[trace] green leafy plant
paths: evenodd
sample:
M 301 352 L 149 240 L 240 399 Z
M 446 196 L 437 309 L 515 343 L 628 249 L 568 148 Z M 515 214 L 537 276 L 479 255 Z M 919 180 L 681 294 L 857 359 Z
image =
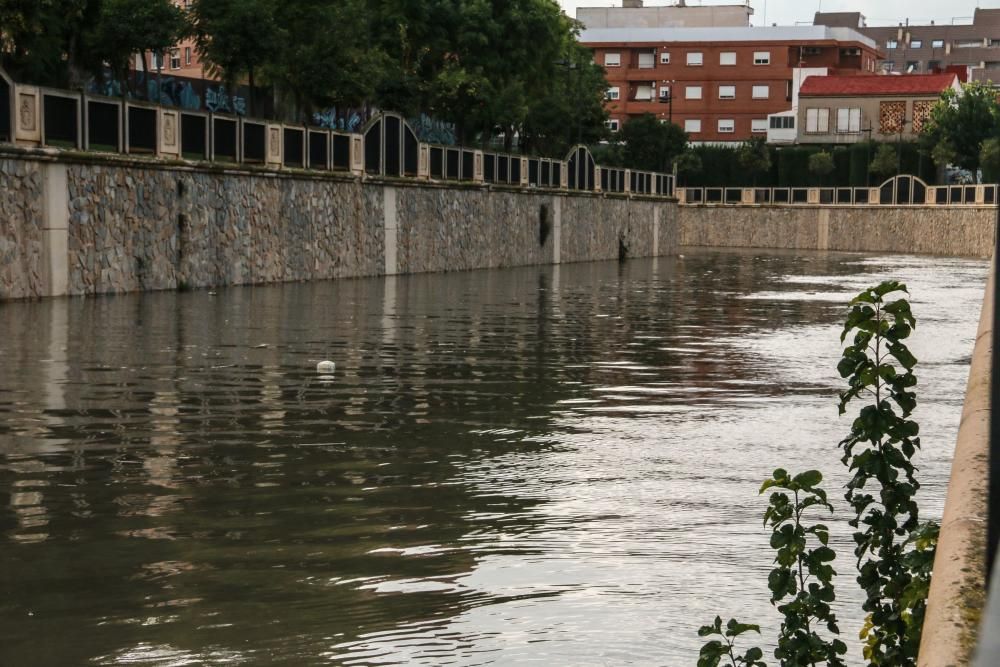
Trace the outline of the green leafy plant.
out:
M 771 545 L 776 551 L 775 563 L 768 580 L 772 602 L 784 616 L 775 655 L 782 665 L 818 665 L 841 666 L 845 664 L 841 657 L 848 651 L 845 643 L 835 637 L 840 633 L 831 605 L 835 598 L 833 579 L 836 573 L 831 564 L 837 555 L 828 545 L 830 531 L 825 524 L 805 525 L 803 515 L 809 508 L 816 507 L 834 511 L 825 491 L 818 486 L 822 480 L 822 474 L 814 469 L 792 476 L 783 469 L 778 469 L 762 485 L 760 493 L 773 489 L 763 521 L 772 528 Z M 823 625 L 833 638 L 826 638 L 818 631 Z
M 708 637 L 716 635 L 722 638 L 711 640 L 701 647 L 697 667 L 717 667 L 723 659 L 728 658 L 731 667 L 767 667 L 761 660 L 764 651 L 757 647 L 750 648 L 741 655 L 737 655 L 734 645 L 737 638 L 741 635 L 748 632 L 761 633 L 758 625 L 738 623 L 735 619 L 730 619 L 723 630 L 721 617 L 717 616 L 713 625 L 702 626 L 698 631 L 699 637 Z
M 847 485 L 846 497 L 857 515 L 849 524 L 856 529 L 854 536 L 859 574 L 858 581 L 867 596 L 862 609 L 869 613 L 862 634 L 865 658 L 871 665 L 914 666 L 926 601 L 926 590 L 933 553 L 934 527 L 917 532 L 919 519 L 915 495 L 919 488 L 912 459 L 920 445 L 918 424 L 908 418 L 916 406 L 914 365 L 918 362 L 903 342 L 917 325 L 906 298 L 889 299 L 896 292 L 908 293 L 904 284 L 888 281 L 859 293 L 853 300 L 841 339 L 856 331 L 852 344 L 845 349 L 837 370 L 848 382 L 848 389 L 840 395 L 840 414 L 845 414 L 847 405 L 856 399 L 869 401 L 854 421 L 849 436 L 840 443 L 844 451 L 842 460 L 854 474 Z

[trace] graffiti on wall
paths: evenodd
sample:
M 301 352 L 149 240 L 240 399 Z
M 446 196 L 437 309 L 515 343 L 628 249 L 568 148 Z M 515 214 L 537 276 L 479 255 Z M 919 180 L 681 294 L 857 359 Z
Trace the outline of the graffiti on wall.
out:
M 457 145 L 457 140 L 454 124 L 434 119 L 422 113 L 418 118 L 411 118 L 407 120 L 416 135 L 421 142 L 448 145 Z
M 312 125 L 329 129 L 350 132 L 358 132 L 371 116 L 373 112 L 351 109 L 328 108 L 313 114 L 312 119 Z
M 143 100 L 194 111 L 204 111 L 242 115 L 246 115 L 248 110 L 247 89 L 241 86 L 235 94 L 230 94 L 224 85 L 216 82 L 163 75 L 151 75 L 147 77 L 144 73 L 135 72 L 131 90 L 124 91 L 126 98 Z M 103 81 L 93 80 L 88 87 L 88 93 L 114 97 L 123 97 L 122 83 L 106 76 Z M 269 111 L 260 108 L 259 112 Z

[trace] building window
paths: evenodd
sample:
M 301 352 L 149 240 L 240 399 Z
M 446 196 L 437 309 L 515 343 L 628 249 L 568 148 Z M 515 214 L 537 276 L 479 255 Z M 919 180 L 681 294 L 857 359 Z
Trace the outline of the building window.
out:
M 861 124 L 861 108 L 840 108 L 837 112 L 837 133 L 856 133 L 860 132 Z
M 795 116 L 772 116 L 770 119 L 770 129 L 795 129 Z
M 725 66 L 736 66 L 736 52 L 720 52 L 720 65 Z
M 806 110 L 806 133 L 829 133 L 829 109 L 823 108 L 815 108 Z
M 185 66 L 192 66 L 192 47 L 185 47 Z
M 735 121 L 732 119 L 719 119 L 718 124 L 718 133 L 735 133 Z
M 640 52 L 638 55 L 638 68 L 643 69 L 651 69 L 655 67 L 655 52 Z
M 928 63 L 928 70 L 932 71 L 941 70 L 941 61 L 937 60 L 929 60 Z
M 905 125 L 905 118 L 907 103 L 904 101 L 882 101 L 879 108 L 880 120 L 880 132 L 883 134 L 900 134 L 904 131 Z
M 687 59 L 686 61 L 688 66 L 699 66 L 703 65 L 703 52 L 688 52 L 687 55 Z
M 752 88 L 752 99 L 769 99 L 769 85 L 754 85 Z
M 155 52 L 151 54 L 151 69 L 155 70 L 159 70 L 163 69 L 163 54 L 160 52 Z
M 769 65 L 771 61 L 771 55 L 769 51 L 761 51 L 759 52 L 754 52 L 754 65 Z
M 663 64 L 669 64 L 670 62 L 670 53 L 668 52 L 661 52 L 660 55 L 660 63 Z
M 607 129 L 613 132 L 617 132 L 619 129 L 619 120 L 615 119 L 611 119 L 607 121 L 606 120 L 605 125 Z
M 882 70 L 889 72 L 893 71 L 895 67 L 894 61 L 889 60 L 883 61 L 882 66 Z
M 886 49 L 895 49 L 899 46 L 897 40 L 893 39 L 890 39 L 886 41 Z
M 910 45 L 910 47 L 914 49 L 918 49 L 922 48 L 922 40 L 911 40 Z
M 690 133 L 700 133 L 702 130 L 702 121 L 699 119 L 686 119 L 684 122 L 684 128 L 685 132 Z
M 636 91 L 634 99 L 638 101 L 647 101 L 652 100 L 654 86 L 647 84 L 641 84 L 636 87 Z
M 735 99 L 736 95 L 736 87 L 733 85 L 719 85 L 719 99 Z
M 621 67 L 621 53 L 605 53 L 604 66 L 607 67 Z
M 609 87 L 606 94 L 606 99 L 611 100 L 620 100 L 620 87 Z
M 955 48 L 977 48 L 985 46 L 984 40 L 970 39 L 964 40 L 956 40 L 954 43 Z
M 751 132 L 754 133 L 766 133 L 768 128 L 768 123 L 767 119 L 752 119 Z
M 920 61 L 906 61 L 905 73 L 909 73 L 920 72 Z
M 659 90 L 659 99 L 662 101 L 669 101 L 671 97 L 671 88 L 668 86 L 661 86 Z
M 170 53 L 170 68 L 176 70 L 181 68 L 181 55 L 179 49 L 172 49 Z
M 932 48 L 944 48 L 944 40 L 940 39 L 936 39 L 931 41 Z
M 698 100 L 702 99 L 702 86 L 686 86 L 685 93 L 685 99 L 692 100 Z

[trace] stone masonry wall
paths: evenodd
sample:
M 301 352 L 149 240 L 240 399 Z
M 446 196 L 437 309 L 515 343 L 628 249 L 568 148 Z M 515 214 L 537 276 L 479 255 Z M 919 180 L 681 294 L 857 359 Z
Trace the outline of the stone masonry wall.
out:
M 40 296 L 42 288 L 42 228 L 44 197 L 44 187 L 41 169 L 37 163 L 20 160 L 0 159 L 0 300 Z
M 908 253 L 989 258 L 993 252 L 996 210 L 991 208 L 928 207 L 762 207 L 684 206 L 678 208 L 677 219 L 680 244 L 690 246 L 764 248 Z
M 65 158 L 46 154 L 0 160 L 0 279 L 0 299 L 35 297 L 62 293 L 74 295 L 264 283 L 471 269 L 618 258 L 620 240 L 631 257 L 670 252 L 677 244 L 666 230 L 677 206 L 667 201 L 407 182 L 386 183 L 338 176 L 213 169 L 104 158 Z M 661 221 L 658 237 L 653 220 Z

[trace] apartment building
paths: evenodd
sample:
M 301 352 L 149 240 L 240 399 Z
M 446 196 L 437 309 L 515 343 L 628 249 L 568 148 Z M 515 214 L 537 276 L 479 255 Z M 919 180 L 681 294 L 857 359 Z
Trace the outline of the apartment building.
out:
M 643 0 L 624 0 L 621 7 L 582 7 L 577 10 L 576 19 L 589 29 L 616 28 L 716 27 L 749 27 L 754 11 L 748 4 L 689 6 L 682 0 L 677 5 L 663 6 L 645 6 Z
M 157 72 L 194 79 L 214 79 L 207 72 L 199 54 L 195 40 L 191 38 L 187 38 L 163 53 L 156 53 L 148 52 L 136 58 L 145 58 L 146 71 Z M 174 4 L 186 10 L 193 4 L 193 0 L 173 0 Z M 142 62 L 136 62 L 135 66 L 137 70 L 142 70 Z
M 798 143 L 830 144 L 889 139 L 913 140 L 918 136 L 943 92 L 948 89 L 960 90 L 959 79 L 955 73 L 891 76 L 881 75 L 855 76 L 811 76 L 805 79 L 800 89 L 797 113 Z
M 607 103 L 610 115 L 609 128 L 617 131 L 628 119 L 648 112 L 681 125 L 695 142 L 729 143 L 767 135 L 770 114 L 789 110 L 794 92 L 794 71 L 804 69 L 838 75 L 874 74 L 880 54 L 874 41 L 850 28 L 817 26 L 765 27 L 720 26 L 696 28 L 588 28 L 582 31 L 580 41 L 594 51 L 595 62 L 605 67 L 608 82 Z
M 897 73 L 924 73 L 942 71 L 950 67 L 958 66 L 972 69 L 972 79 L 1000 81 L 1000 9 L 988 9 L 976 8 L 971 23 L 961 21 L 944 24 L 911 25 L 907 19 L 895 26 L 873 27 L 866 26 L 866 18 L 859 12 L 817 13 L 814 18 L 814 25 L 852 28 L 874 40 L 884 55 L 879 64 L 881 71 Z

